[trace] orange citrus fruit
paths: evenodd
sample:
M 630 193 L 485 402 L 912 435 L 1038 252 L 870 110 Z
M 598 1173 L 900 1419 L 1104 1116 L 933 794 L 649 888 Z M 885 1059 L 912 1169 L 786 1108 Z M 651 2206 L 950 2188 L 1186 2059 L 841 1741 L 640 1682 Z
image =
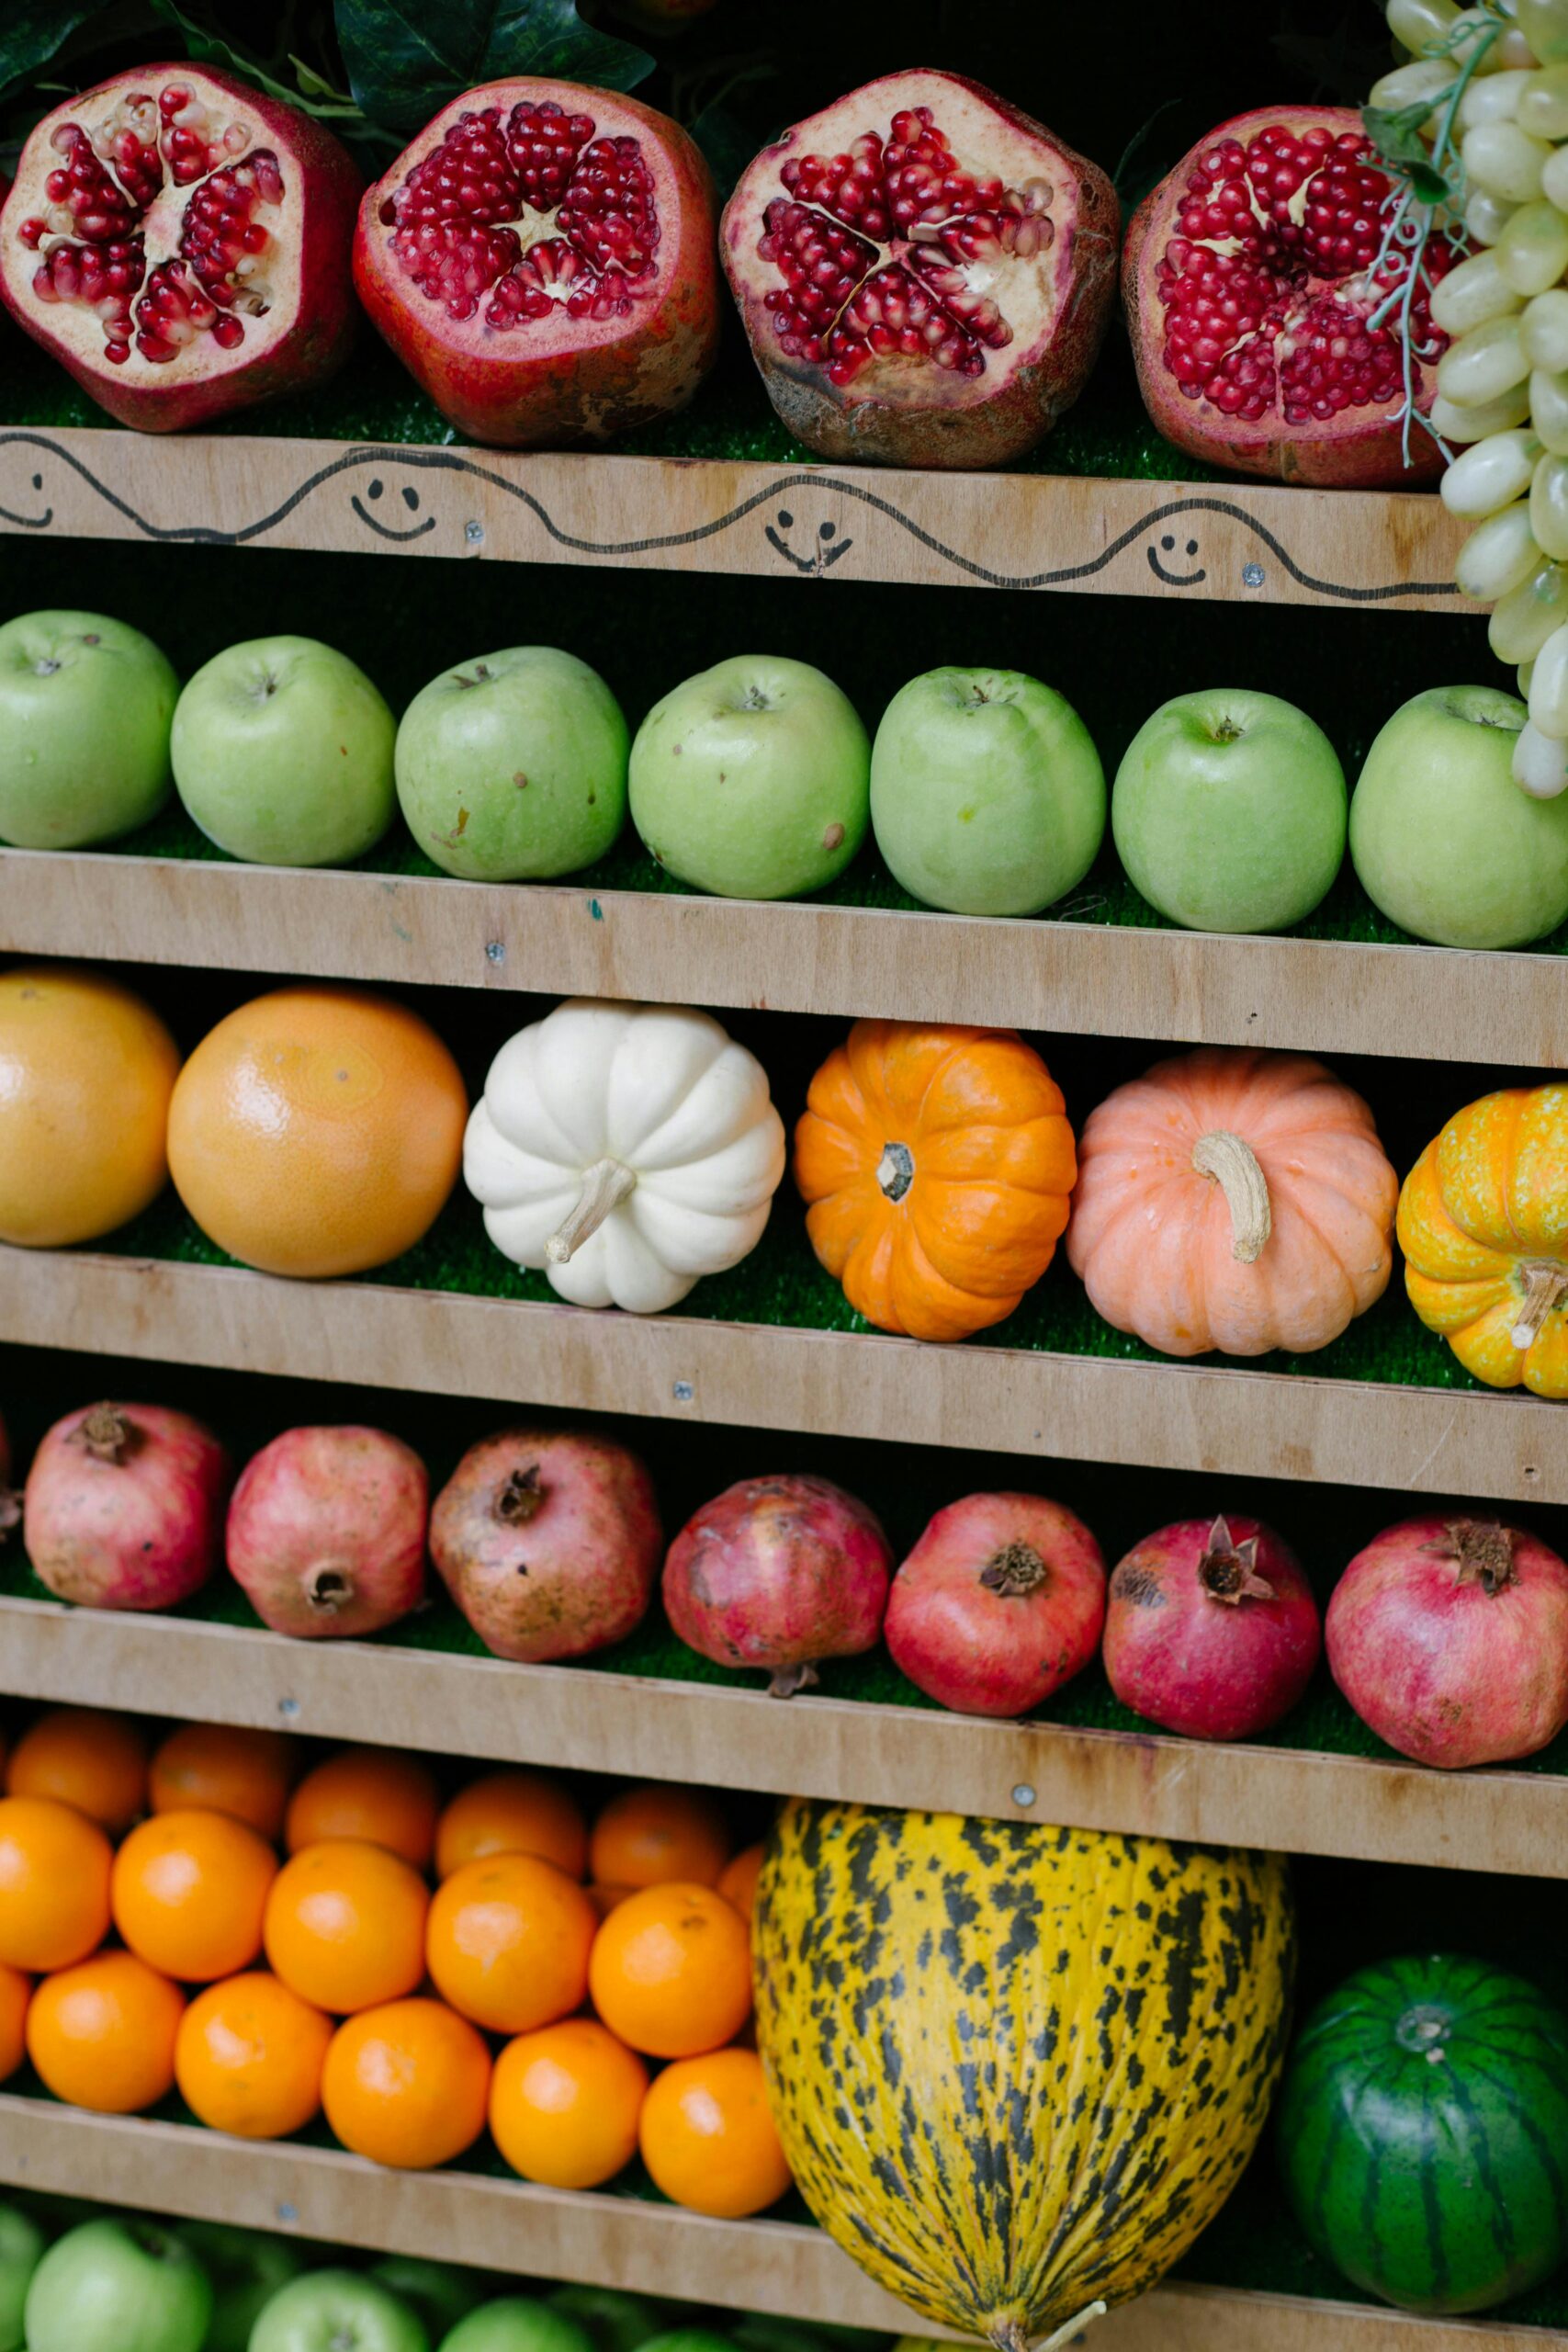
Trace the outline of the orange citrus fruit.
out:
M 606 1804 L 594 1824 L 590 1843 L 590 1877 L 603 1884 L 638 1887 L 677 1880 L 715 1886 L 731 1852 L 733 1841 L 722 1812 L 710 1797 L 694 1789 L 650 1782 L 624 1790 Z
M 131 1952 L 114 1950 L 46 1977 L 36 1988 L 27 2018 L 27 2048 L 33 2064 L 47 2087 L 65 2102 L 104 2113 L 132 2114 L 158 2102 L 174 2086 L 175 2041 L 185 2003 L 179 1988 Z
M 175 2052 L 175 2076 L 182 2095 L 197 2117 L 209 2127 L 247 2139 L 274 2139 L 296 2132 L 310 2120 L 320 2108 L 321 2073 L 333 2030 L 330 2019 L 266 1972 L 254 1970 L 209 1985 L 193 1999 L 181 2019 Z
M 503 2158 L 525 2178 L 559 2188 L 579 2189 L 598 2186 L 620 2172 L 637 2152 L 638 2119 L 649 2079 L 642 2061 L 596 2019 L 573 2018 L 513 2040 L 499 2052 L 491 2079 L 489 2117 L 491 2133 Z
M 143 1810 L 148 1788 L 147 1743 L 140 1728 L 131 1718 L 85 1708 L 61 1707 L 40 1715 L 22 1736 L 11 1756 L 6 1777 L 7 1794 L 54 1799 L 86 1815 L 112 1835 L 121 1835 Z
M 639 2122 L 639 2145 L 648 2171 L 660 2189 L 676 2203 L 718 2218 L 738 2218 L 761 2211 L 776 2201 L 791 2185 L 792 2177 L 769 2110 L 761 2063 L 754 2052 L 726 2048 L 672 2064 L 656 2077 L 644 2103 Z
M 73 1808 L 47 1799 L 10 1796 L 0 1801 L 0 1962 L 23 1970 L 44 1971 L 72 1966 L 96 1950 L 108 1930 L 112 1849 L 101 1827 Z
M 9 2077 L 20 2064 L 26 2053 L 26 2018 L 33 1988 L 33 1979 L 22 1971 L 0 1963 L 0 2082 Z
M 168 1159 L 175 1188 L 199 1227 L 231 1255 L 273 1274 L 321 1278 L 344 1275 L 382 1264 L 419 1241 L 442 1208 L 458 1177 L 468 1105 L 462 1079 L 447 1048 L 420 1016 L 389 998 L 349 988 L 301 986 L 274 990 L 239 1008 L 208 1034 L 185 1065 L 169 1107 Z
M 612 2031 L 635 2050 L 660 2058 L 684 2058 L 715 2049 L 731 2040 L 751 2012 L 750 1936 L 732 1905 L 715 1891 L 694 1883 L 672 1883 L 642 1889 L 617 1906 L 600 1928 L 593 1944 L 589 1980 L 594 2008 Z
M 581 1808 L 561 1783 L 539 1772 L 515 1769 L 494 1771 L 471 1782 L 449 1802 L 439 1819 L 435 1846 L 435 1873 L 443 1880 L 466 1863 L 501 1853 L 518 1852 L 537 1855 L 577 1881 L 583 1877 L 587 1862 L 587 1829 Z
M 440 1885 L 431 1904 L 426 1939 L 426 1965 L 440 1994 L 463 2015 L 490 2030 L 514 2034 L 528 2031 L 565 2016 L 581 2005 L 587 1990 L 590 1954 L 598 1923 L 593 1906 L 581 1885 L 534 1854 L 501 1854 L 466 1864 Z
M 717 1883 L 717 1890 L 735 1908 L 750 1928 L 753 1919 L 756 1893 L 764 1854 L 764 1845 L 760 1842 L 741 1849 L 727 1865 Z
M 277 1976 L 300 1998 L 333 2014 L 348 2014 L 391 2001 L 413 1991 L 425 1974 L 425 1921 L 430 1899 L 424 1883 L 408 1862 L 368 1841 L 344 1839 L 312 1845 L 292 1858 L 277 1874 L 266 1901 L 264 1937 L 267 1960 Z
M 153 1814 L 193 1808 L 220 1812 L 246 1824 L 272 1844 L 280 1839 L 298 1756 L 297 1743 L 287 1735 L 258 1728 L 188 1723 L 171 1733 L 154 1751 L 148 1772 L 148 1798 Z
M 434 1851 L 439 1801 L 434 1777 L 417 1758 L 369 1745 L 341 1748 L 304 1777 L 288 1803 L 285 1839 L 290 1854 L 321 1839 L 364 1839 L 389 1849 L 421 1871 L 428 1867 Z
M 110 1900 L 115 1925 L 126 1944 L 151 1966 L 185 1983 L 210 1983 L 248 1967 L 261 1949 L 264 1913 L 278 1865 L 274 1851 L 255 1831 L 222 1814 L 192 1809 L 153 1815 L 130 1833 L 114 1858 Z
M 16 966 L 0 976 L 0 1240 L 29 1247 L 70 1247 L 105 1235 L 141 1213 L 161 1192 L 168 1175 L 165 1125 L 179 1066 L 178 1049 L 165 1025 L 139 997 L 96 972 L 67 965 Z
M 491 2072 L 489 2047 L 474 2026 L 437 1999 L 413 1998 L 392 2002 L 347 2019 L 333 2035 L 323 2070 L 322 2102 L 330 2127 L 346 2148 L 382 2165 L 402 2168 L 427 2168 L 446 2163 L 468 2147 L 485 2126 Z

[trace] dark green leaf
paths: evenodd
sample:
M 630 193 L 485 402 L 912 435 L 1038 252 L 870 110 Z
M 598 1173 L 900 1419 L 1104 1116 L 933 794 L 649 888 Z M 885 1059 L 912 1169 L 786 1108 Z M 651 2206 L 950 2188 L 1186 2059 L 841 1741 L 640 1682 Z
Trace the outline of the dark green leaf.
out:
M 318 118 L 339 121 L 349 130 L 359 118 L 358 108 L 297 60 L 289 60 L 297 68 L 298 86 L 291 86 L 279 80 L 263 62 L 237 47 L 186 13 L 175 0 L 147 0 L 153 14 L 181 33 L 186 54 L 197 62 L 233 74 L 273 96 Z
M 367 118 L 411 136 L 444 106 L 478 84 L 517 74 L 543 74 L 623 91 L 637 86 L 653 68 L 653 59 L 634 45 L 582 23 L 573 0 L 335 0 L 336 30 L 354 96 Z
M 71 35 L 100 11 L 106 0 L 6 0 L 0 7 L 0 96 L 25 85 L 53 59 Z
M 1434 206 L 1456 199 L 1459 191 L 1454 184 L 1433 162 L 1429 149 L 1419 135 L 1433 115 L 1434 103 L 1422 99 L 1398 110 L 1363 107 L 1362 121 L 1374 150 L 1394 175 L 1407 183 L 1419 204 Z

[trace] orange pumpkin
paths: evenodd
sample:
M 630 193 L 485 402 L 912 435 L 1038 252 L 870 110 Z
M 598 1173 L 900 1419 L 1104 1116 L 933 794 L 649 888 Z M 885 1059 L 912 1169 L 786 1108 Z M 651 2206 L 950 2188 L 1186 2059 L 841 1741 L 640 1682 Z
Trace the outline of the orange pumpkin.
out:
M 1216 1348 L 1236 1356 L 1322 1349 L 1381 1296 L 1389 1280 L 1397 1182 L 1365 1102 L 1316 1061 L 1297 1055 L 1207 1048 L 1162 1062 L 1111 1094 L 1090 1116 L 1081 1139 L 1080 1169 L 1066 1250 L 1097 1312 L 1167 1355 L 1188 1357 Z
M 1398 1207 L 1398 1238 L 1405 1257 L 1405 1289 L 1423 1323 L 1445 1336 L 1457 1358 L 1477 1379 L 1493 1387 L 1526 1386 L 1543 1397 L 1568 1397 L 1568 1083 L 1491 1093 L 1458 1112 L 1423 1153 L 1404 1182 Z
M 852 1306 L 884 1329 L 924 1340 L 953 1341 L 1003 1320 L 1044 1272 L 1066 1226 L 1076 1167 L 1073 1137 L 1059 1091 L 1039 1056 L 1012 1032 L 863 1020 L 817 1072 L 795 1138 L 795 1179 L 808 1206 L 807 1229 L 818 1259 L 841 1283 Z

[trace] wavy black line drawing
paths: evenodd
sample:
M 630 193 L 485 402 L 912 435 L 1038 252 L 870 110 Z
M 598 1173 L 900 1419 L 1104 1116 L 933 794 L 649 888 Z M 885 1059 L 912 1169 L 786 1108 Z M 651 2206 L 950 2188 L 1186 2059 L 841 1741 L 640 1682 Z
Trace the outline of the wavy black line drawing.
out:
M 1127 549 L 1181 516 L 1212 514 L 1244 526 L 1299 587 L 1325 599 L 1365 605 L 1414 596 L 1448 597 L 1459 594 L 1452 579 L 1359 584 L 1321 579 L 1300 565 L 1277 536 L 1236 501 L 1214 494 L 1189 494 L 1160 502 L 1094 555 L 1082 561 L 1020 575 L 1000 571 L 936 537 L 876 492 L 826 469 L 782 472 L 724 513 L 687 530 L 630 539 L 596 541 L 580 537 L 560 526 L 536 494 L 463 452 L 392 445 L 355 446 L 313 471 L 280 503 L 251 523 L 229 531 L 203 524 L 159 525 L 143 516 L 64 444 L 34 428 L 0 430 L 0 449 L 18 446 L 42 451 L 64 464 L 111 507 L 152 542 L 238 547 L 265 537 L 332 481 L 349 474 L 399 469 L 443 473 L 474 481 L 529 509 L 550 541 L 570 553 L 606 560 L 668 552 L 716 538 L 795 492 L 817 492 L 881 516 L 956 571 L 990 587 L 1023 590 L 1060 588 L 1096 577 Z M 762 534 L 778 554 L 806 576 L 823 577 L 840 550 L 803 560 L 765 526 Z M 355 495 L 350 502 L 359 519 L 382 538 L 424 537 L 434 517 L 404 533 L 378 524 Z M 0 518 L 24 528 L 47 528 L 53 516 L 20 517 L 0 508 Z M 1265 576 L 1256 563 L 1243 571 L 1247 585 L 1261 585 Z M 1198 580 L 1171 577 L 1171 585 L 1194 586 Z

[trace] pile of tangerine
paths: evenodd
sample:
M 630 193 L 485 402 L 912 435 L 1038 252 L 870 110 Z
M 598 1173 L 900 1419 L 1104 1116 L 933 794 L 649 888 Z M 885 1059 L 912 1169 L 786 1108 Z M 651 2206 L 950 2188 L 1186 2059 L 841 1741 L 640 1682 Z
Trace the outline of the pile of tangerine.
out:
M 723 1814 L 703 1792 L 655 1783 L 622 1790 L 590 1825 L 564 1783 L 517 1769 L 477 1778 L 443 1806 L 434 1775 L 419 1758 L 373 1747 L 342 1748 L 297 1780 L 298 1743 L 268 1732 L 186 1724 L 152 1752 L 134 1720 L 73 1708 L 41 1715 L 10 1754 L 0 1807 L 0 2078 L 28 2059 L 56 2098 L 99 2112 L 138 2113 L 177 2089 L 202 2123 L 247 2140 L 288 2137 L 321 2111 L 344 2147 L 386 2165 L 418 2169 L 451 2162 L 489 2129 L 502 2155 L 525 2179 L 574 2189 L 607 2182 L 638 2153 L 663 2194 L 701 2212 L 733 2218 L 764 2210 L 790 2186 L 750 2031 L 750 1919 L 761 1849 L 735 1852 Z

